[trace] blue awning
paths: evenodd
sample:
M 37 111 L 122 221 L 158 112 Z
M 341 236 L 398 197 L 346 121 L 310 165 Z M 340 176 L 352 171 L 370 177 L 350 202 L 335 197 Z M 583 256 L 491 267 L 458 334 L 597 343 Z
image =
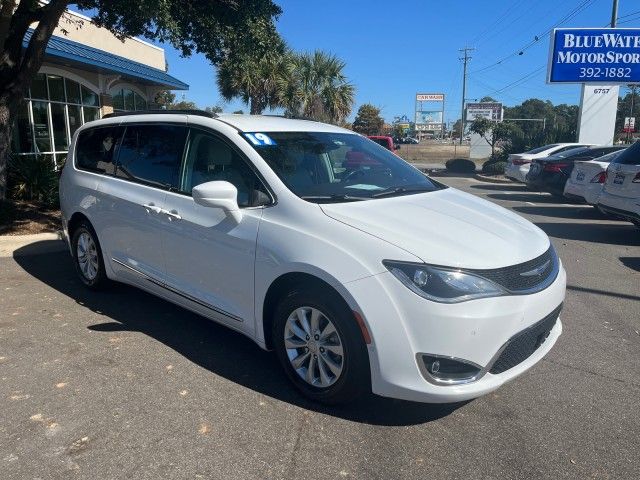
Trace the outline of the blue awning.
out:
M 80 68 L 103 72 L 117 73 L 135 80 L 142 81 L 142 83 L 160 86 L 175 90 L 188 90 L 188 85 L 163 71 L 89 46 L 57 36 L 52 36 L 47 46 L 45 54 L 47 60 L 65 63 L 74 63 Z M 23 47 L 26 48 L 34 30 L 29 30 L 23 41 Z

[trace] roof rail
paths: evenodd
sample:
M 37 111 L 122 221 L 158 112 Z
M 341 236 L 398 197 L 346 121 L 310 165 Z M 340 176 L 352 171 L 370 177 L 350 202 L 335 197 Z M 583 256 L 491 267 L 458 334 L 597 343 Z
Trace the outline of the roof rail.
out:
M 217 118 L 218 115 L 214 113 L 196 109 L 177 109 L 173 110 L 169 109 L 155 109 L 153 110 L 127 111 L 110 113 L 103 116 L 102 118 L 109 118 L 131 116 L 136 115 L 159 114 L 171 114 L 190 115 L 194 115 L 206 117 L 211 118 Z

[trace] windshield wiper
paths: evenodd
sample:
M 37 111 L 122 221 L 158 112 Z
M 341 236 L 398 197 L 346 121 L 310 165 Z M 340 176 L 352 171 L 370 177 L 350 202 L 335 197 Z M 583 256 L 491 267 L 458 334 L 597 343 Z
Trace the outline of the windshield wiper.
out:
M 418 187 L 411 187 L 401 186 L 399 187 L 392 187 L 376 193 L 372 194 L 370 198 L 379 198 L 388 196 L 392 196 L 402 194 L 418 193 L 423 192 L 429 192 L 434 190 L 429 187 L 424 186 Z
M 367 197 L 352 196 L 343 194 L 335 194 L 331 195 L 304 195 L 299 198 L 313 202 L 322 203 L 340 202 L 359 201 L 366 200 Z

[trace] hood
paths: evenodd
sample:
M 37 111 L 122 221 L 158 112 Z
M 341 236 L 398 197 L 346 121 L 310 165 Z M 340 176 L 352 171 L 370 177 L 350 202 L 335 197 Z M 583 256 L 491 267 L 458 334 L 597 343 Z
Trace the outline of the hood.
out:
M 357 202 L 326 204 L 320 205 L 325 214 L 332 218 L 390 243 L 418 257 L 426 263 L 438 265 L 480 269 L 504 267 L 528 261 L 544 253 L 549 248 L 549 239 L 543 231 L 528 221 L 514 213 L 490 202 L 452 188 L 433 192 Z

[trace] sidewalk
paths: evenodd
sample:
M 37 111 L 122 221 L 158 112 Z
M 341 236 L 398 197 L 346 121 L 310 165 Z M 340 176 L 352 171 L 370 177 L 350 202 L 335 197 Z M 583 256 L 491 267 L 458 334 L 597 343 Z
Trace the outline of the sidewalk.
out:
M 61 236 L 60 232 L 45 233 L 26 235 L 21 235 L 9 236 L 11 235 L 0 236 L 0 258 L 5 257 L 11 257 L 15 255 L 35 255 L 63 251 L 67 249 L 67 247 Z

